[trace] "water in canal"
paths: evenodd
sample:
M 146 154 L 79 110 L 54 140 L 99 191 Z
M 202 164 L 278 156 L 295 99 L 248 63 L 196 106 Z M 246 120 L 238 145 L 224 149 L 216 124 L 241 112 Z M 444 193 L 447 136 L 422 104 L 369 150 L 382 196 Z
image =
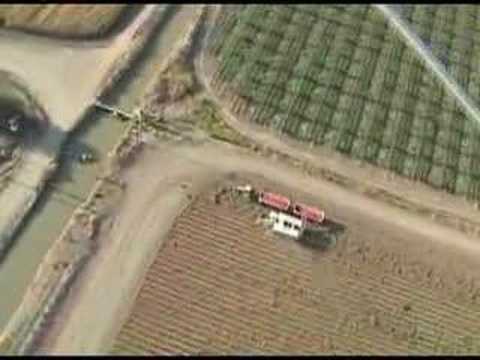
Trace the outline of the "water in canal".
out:
M 59 236 L 64 226 L 76 207 L 86 198 L 98 175 L 102 172 L 102 162 L 118 140 L 125 128 L 125 124 L 109 115 L 97 112 L 88 117 L 79 129 L 70 136 L 70 140 L 62 152 L 61 165 L 53 181 L 53 186 L 46 189 L 29 215 L 25 225 L 15 238 L 14 244 L 0 266 L 0 333 L 20 302 L 42 259 L 55 239 Z M 172 48 L 172 44 L 184 34 L 190 21 L 194 17 L 196 8 L 192 5 L 176 6 L 171 5 L 166 11 L 165 20 L 161 22 L 134 65 L 116 84 L 114 89 L 103 100 L 128 111 L 132 110 L 138 105 L 144 90 L 162 61 Z M 89 147 L 99 158 L 99 162 L 92 165 L 82 165 L 78 163 L 78 150 Z

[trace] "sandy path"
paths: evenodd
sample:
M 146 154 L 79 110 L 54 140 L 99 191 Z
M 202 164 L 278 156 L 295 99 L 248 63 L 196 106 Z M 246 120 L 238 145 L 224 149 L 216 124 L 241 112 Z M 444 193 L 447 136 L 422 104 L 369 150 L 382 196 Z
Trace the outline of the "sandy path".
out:
M 88 46 L 77 46 L 75 42 L 65 43 L 59 40 L 38 39 L 42 37 L 25 34 L 0 33 L 0 53 L 9 55 L 0 57 L 0 69 L 13 73 L 25 83 L 33 96 L 44 109 L 53 125 L 64 131 L 70 130 L 76 123 L 78 117 L 94 100 L 98 93 L 98 86 L 107 73 L 114 59 L 124 52 L 137 32 L 149 19 L 161 5 L 146 5 L 133 22 L 107 44 L 103 42 L 82 42 Z
M 128 186 L 124 200 L 108 226 L 100 234 L 101 247 L 73 287 L 60 316 L 65 318 L 56 321 L 66 324 L 64 328 L 51 330 L 62 333 L 47 351 L 54 354 L 87 354 L 108 352 L 112 339 L 112 324 L 118 324 L 120 319 L 127 314 L 126 308 L 130 305 L 131 294 L 138 286 L 140 278 L 155 255 L 157 248 L 162 244 L 157 239 L 164 238 L 178 213 L 189 203 L 186 194 L 179 186 L 181 181 L 188 180 L 192 171 L 196 174 L 196 178 L 201 183 L 210 176 L 208 171 L 197 165 L 191 164 L 188 160 L 171 163 L 167 172 L 152 169 L 151 164 L 159 154 L 155 153 L 147 160 L 140 163 L 125 174 Z
M 24 216 L 36 200 L 42 188 L 42 181 L 48 176 L 49 168 L 53 166 L 60 147 L 69 132 L 78 124 L 85 112 L 95 100 L 99 93 L 101 84 L 107 76 L 113 62 L 127 50 L 131 39 L 140 27 L 154 15 L 161 5 L 147 5 L 125 32 L 118 35 L 119 42 L 114 40 L 109 48 L 70 48 L 48 41 L 34 42 L 31 35 L 10 37 L 0 33 L 0 53 L 9 55 L 0 57 L 0 68 L 13 74 L 26 84 L 31 94 L 49 117 L 50 124 L 44 136 L 36 143 L 34 148 L 27 148 L 21 163 L 15 172 L 14 178 L 0 194 L 0 203 L 4 204 L 0 213 L 0 250 L 8 242 Z
M 467 253 L 474 257 L 480 254 L 480 244 L 453 230 L 445 228 L 392 207 L 370 200 L 329 183 L 303 175 L 285 165 L 249 155 L 232 147 L 208 143 L 201 146 L 184 145 L 177 147 L 161 146 L 154 150 L 148 150 L 127 174 L 127 196 L 112 221 L 110 230 L 105 228 L 100 240 L 104 245 L 89 265 L 69 297 L 58 324 L 63 324 L 56 341 L 43 351 L 55 354 L 102 353 L 107 351 L 114 335 L 132 303 L 134 290 L 140 285 L 139 280 L 162 242 L 175 217 L 188 202 L 179 185 L 184 181 L 193 184 L 205 184 L 206 179 L 213 180 L 233 171 L 259 174 L 291 188 L 304 189 L 326 206 L 327 210 L 353 225 L 358 218 L 363 230 L 366 224 L 372 224 L 378 232 L 390 234 L 395 233 L 414 242 L 405 242 L 407 246 L 417 243 L 427 243 L 450 253 Z
M 171 51 L 175 52 L 177 38 L 180 38 L 188 32 L 189 27 L 184 24 L 190 24 L 189 19 L 197 18 L 201 9 L 195 6 L 189 7 L 183 7 L 178 11 L 177 11 L 172 19 L 173 22 L 168 23 L 169 28 L 164 30 L 160 36 L 160 38 L 156 40 L 161 42 L 161 47 L 156 50 L 160 55 L 159 62 L 169 58 Z M 33 306 L 28 305 L 28 296 L 22 300 L 23 316 L 20 310 L 14 313 L 8 325 L 10 330 L 14 331 L 16 324 L 19 324 L 27 316 L 33 316 L 32 311 L 38 311 L 35 309 L 27 310 Z M 48 263 L 43 262 L 41 266 L 49 266 Z M 32 282 L 31 286 L 35 286 Z
M 129 186 L 125 200 L 114 218 L 110 220 L 111 229 L 104 228 L 101 237 L 103 246 L 76 283 L 62 311 L 56 332 L 60 334 L 45 350 L 49 353 L 101 353 L 107 351 L 114 333 L 132 302 L 132 290 L 139 288 L 138 280 L 164 238 L 175 217 L 188 202 L 178 184 L 184 180 L 194 183 L 204 183 L 206 179 L 232 171 L 258 173 L 290 187 L 308 189 L 309 193 L 325 202 L 336 214 L 348 213 L 365 218 L 376 228 L 385 229 L 385 233 L 398 232 L 415 241 L 425 238 L 432 245 L 440 245 L 448 251 L 466 253 L 474 257 L 480 253 L 480 243 L 454 230 L 446 228 L 403 211 L 366 198 L 320 180 L 301 175 L 284 165 L 239 154 L 237 149 L 208 144 L 201 147 L 184 146 L 177 148 L 161 147 L 154 151 L 149 151 L 140 162 L 127 172 Z M 244 134 L 305 159 L 319 161 L 315 155 L 295 150 L 269 134 L 257 133 L 255 128 L 242 124 L 226 111 L 230 123 L 237 128 L 242 127 Z
M 351 192 L 333 184 L 312 177 L 308 177 L 294 171 L 289 167 L 283 164 L 273 163 L 263 159 L 252 158 L 244 155 L 236 155 L 234 150 L 221 150 L 212 145 L 207 145 L 203 147 L 194 149 L 186 147 L 172 150 L 171 159 L 187 159 L 193 164 L 201 165 L 213 171 L 248 171 L 261 174 L 289 186 L 302 189 L 307 189 L 313 196 L 333 199 L 334 203 L 339 207 L 368 215 L 375 222 L 388 224 L 392 226 L 409 232 L 414 231 L 419 235 L 440 244 L 446 245 L 469 252 L 471 254 L 480 254 L 480 244 L 477 240 L 466 236 L 452 229 L 441 226 L 396 208 L 368 199 L 361 195 Z

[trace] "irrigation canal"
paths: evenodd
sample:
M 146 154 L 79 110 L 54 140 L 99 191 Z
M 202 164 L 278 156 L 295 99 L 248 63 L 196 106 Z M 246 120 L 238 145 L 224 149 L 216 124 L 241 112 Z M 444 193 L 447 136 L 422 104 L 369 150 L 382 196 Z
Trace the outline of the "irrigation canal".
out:
M 52 186 L 47 186 L 31 212 L 24 226 L 17 235 L 13 245 L 0 265 L 0 305 L 0 333 L 16 309 L 45 254 L 57 238 L 76 207 L 85 199 L 94 184 L 97 177 L 102 171 L 102 165 L 108 154 L 125 130 L 126 124 L 120 121 L 115 121 L 115 116 L 104 111 L 96 110 L 82 122 L 82 126 L 72 133 L 63 150 L 60 160 L 60 166 L 52 181 Z M 169 5 L 160 24 L 128 72 L 124 74 L 103 100 L 114 107 L 130 112 L 140 105 L 140 101 L 156 70 L 169 53 L 173 44 L 185 33 L 190 18 L 195 15 L 196 7 L 192 5 Z M 93 152 L 99 161 L 92 165 L 81 165 L 75 155 L 86 149 Z

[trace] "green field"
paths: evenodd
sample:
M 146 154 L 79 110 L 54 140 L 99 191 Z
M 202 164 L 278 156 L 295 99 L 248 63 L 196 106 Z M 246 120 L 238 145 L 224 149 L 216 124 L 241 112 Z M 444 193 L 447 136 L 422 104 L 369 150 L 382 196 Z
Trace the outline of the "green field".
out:
M 403 19 L 409 23 L 426 44 L 430 45 L 432 51 L 447 67 L 448 71 L 467 91 L 476 101 L 480 101 L 480 78 L 477 74 L 477 65 L 480 60 L 480 18 L 480 7 L 474 4 L 468 5 L 444 5 L 440 6 L 426 5 L 403 5 L 398 7 L 398 11 L 402 14 Z
M 211 78 L 212 86 L 220 94 L 227 90 L 236 94 L 231 100 L 233 110 L 256 123 L 276 129 L 298 140 L 320 146 L 327 146 L 347 155 L 473 200 L 480 200 L 480 134 L 477 125 L 467 119 L 452 97 L 448 95 L 416 56 L 388 26 L 387 22 L 379 11 L 367 5 L 286 5 L 278 6 L 251 5 L 225 8 L 215 26 L 208 49 L 208 56 L 216 65 Z

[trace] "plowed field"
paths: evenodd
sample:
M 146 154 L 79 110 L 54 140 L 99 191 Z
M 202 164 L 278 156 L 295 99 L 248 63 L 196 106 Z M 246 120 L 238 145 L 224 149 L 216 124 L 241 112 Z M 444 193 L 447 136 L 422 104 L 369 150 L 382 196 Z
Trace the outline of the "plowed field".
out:
M 108 4 L 87 5 L 83 4 L 77 5 L 70 4 L 66 5 L 53 4 L 45 5 L 33 5 L 18 4 L 14 5 L 0 5 L 0 25 L 7 27 L 55 34 L 63 36 L 87 36 L 102 35 L 111 28 L 115 23 L 125 8 L 125 4 L 106 5 Z
M 402 251 L 403 243 L 393 235 L 388 237 L 379 229 L 353 225 L 330 252 L 322 253 L 306 248 L 291 240 L 278 238 L 265 231 L 249 208 L 227 201 L 215 204 L 210 194 L 199 197 L 180 217 L 172 229 L 170 237 L 149 269 L 132 311 L 117 337 L 112 351 L 117 354 L 130 353 L 146 354 L 173 353 L 205 354 L 274 353 L 354 353 L 371 354 L 426 353 L 472 353 L 480 351 L 474 334 L 480 334 L 480 295 L 477 279 L 468 276 L 457 267 L 454 272 L 435 265 L 436 252 L 430 252 L 430 260 L 422 248 L 411 249 L 411 254 Z M 453 253 L 451 261 L 459 261 Z

